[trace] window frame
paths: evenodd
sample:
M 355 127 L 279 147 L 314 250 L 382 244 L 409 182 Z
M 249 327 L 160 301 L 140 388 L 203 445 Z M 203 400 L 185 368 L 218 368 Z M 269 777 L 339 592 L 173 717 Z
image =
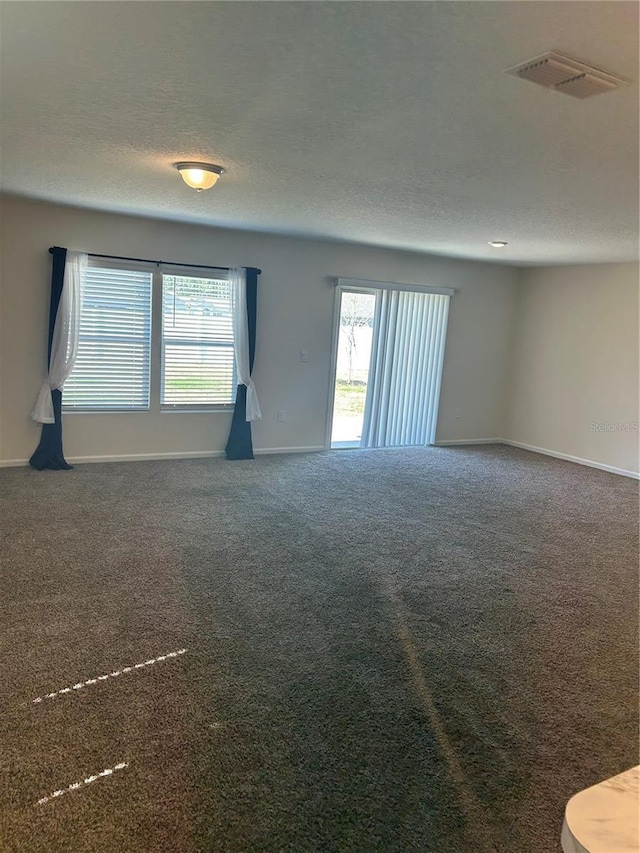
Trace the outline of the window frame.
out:
M 89 266 L 94 268 L 113 269 L 135 272 L 148 272 L 151 276 L 149 334 L 149 370 L 148 403 L 147 407 L 86 407 L 65 405 L 64 388 L 62 398 L 62 414 L 67 415 L 151 414 L 194 413 L 232 413 L 235 406 L 235 396 L 238 382 L 233 339 L 230 343 L 206 343 L 205 346 L 231 348 L 233 353 L 233 371 L 232 400 L 228 403 L 189 403 L 163 404 L 164 372 L 163 285 L 163 275 L 170 275 L 189 278 L 202 278 L 214 280 L 225 280 L 229 274 L 222 270 L 215 270 L 205 267 L 183 267 L 176 265 L 164 265 L 141 261 L 127 261 L 108 258 L 99 258 L 89 255 Z
M 158 268 L 159 334 L 159 342 L 160 354 L 158 400 L 161 413 L 218 412 L 232 412 L 235 405 L 235 391 L 238 383 L 233 336 L 230 342 L 202 342 L 183 340 L 184 345 L 198 345 L 213 348 L 231 349 L 233 356 L 233 364 L 232 399 L 229 403 L 163 403 L 165 383 L 165 365 L 164 306 L 164 275 L 169 276 L 198 279 L 208 279 L 212 281 L 228 281 L 228 274 L 222 270 L 216 271 L 205 268 L 190 267 L 186 268 L 173 265 Z M 176 338 L 173 342 L 180 345 L 180 340 Z
M 62 413 L 66 415 L 79 414 L 85 415 L 124 414 L 148 414 L 153 408 L 153 376 L 154 370 L 153 361 L 154 339 L 154 310 L 155 266 L 145 262 L 123 261 L 115 259 L 99 258 L 89 255 L 88 267 L 96 269 L 117 270 L 122 270 L 123 272 L 148 273 L 151 278 L 149 294 L 148 351 L 148 369 L 147 400 L 146 406 L 96 406 L 70 405 L 65 403 L 64 387 L 62 397 Z M 95 336 L 96 340 L 107 340 L 109 336 Z

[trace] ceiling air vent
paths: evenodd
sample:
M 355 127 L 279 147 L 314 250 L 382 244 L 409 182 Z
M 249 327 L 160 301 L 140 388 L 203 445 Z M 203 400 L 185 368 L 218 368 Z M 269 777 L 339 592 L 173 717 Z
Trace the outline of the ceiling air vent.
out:
M 579 98 L 585 98 L 604 93 L 628 85 L 629 81 L 587 65 L 579 61 L 555 52 L 549 52 L 505 70 L 506 73 L 551 89 Z

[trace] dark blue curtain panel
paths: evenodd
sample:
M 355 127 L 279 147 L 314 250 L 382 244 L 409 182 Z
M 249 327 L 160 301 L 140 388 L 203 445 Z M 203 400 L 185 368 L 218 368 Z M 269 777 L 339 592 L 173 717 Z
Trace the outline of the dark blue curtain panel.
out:
M 64 459 L 62 437 L 62 417 L 61 413 L 62 399 L 62 392 L 58 390 L 52 390 L 52 397 L 55 422 L 51 424 L 43 424 L 40 442 L 37 448 L 29 460 L 29 464 L 38 471 L 46 469 L 57 470 L 69 470 L 73 467 Z M 67 248 L 54 247 L 51 251 L 53 257 L 49 319 L 47 364 L 50 365 L 52 343 L 57 313 L 63 288 Z

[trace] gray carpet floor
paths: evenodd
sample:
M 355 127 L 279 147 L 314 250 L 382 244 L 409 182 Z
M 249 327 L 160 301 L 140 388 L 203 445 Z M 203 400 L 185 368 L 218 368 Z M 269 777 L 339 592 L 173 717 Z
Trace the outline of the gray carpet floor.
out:
M 638 484 L 632 480 L 504 447 L 333 452 L 313 455 L 260 457 L 254 462 L 198 460 L 83 465 L 70 472 L 0 471 L 1 595 L 0 849 L 8 851 L 162 851 L 167 853 L 281 851 L 477 853 L 557 853 L 564 805 L 573 793 L 638 763 Z

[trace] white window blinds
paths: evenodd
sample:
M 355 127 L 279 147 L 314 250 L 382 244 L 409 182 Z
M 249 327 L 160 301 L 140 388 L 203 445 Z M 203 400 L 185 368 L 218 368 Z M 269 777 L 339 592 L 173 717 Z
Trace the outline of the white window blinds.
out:
M 233 304 L 230 283 L 227 279 L 169 275 L 162 275 L 162 375 L 161 403 L 164 408 L 233 405 L 236 394 L 236 377 L 233 330 Z
M 90 259 L 86 275 L 80 326 L 78 352 L 74 368 L 64 385 L 63 404 L 66 410 L 106 411 L 113 410 L 145 410 L 149 408 L 150 378 L 152 272 L 127 269 L 107 268 Z
M 445 294 L 386 290 L 378 290 L 377 294 L 369 377 L 361 443 L 362 447 L 384 447 L 434 444 L 435 438 L 450 296 Z

